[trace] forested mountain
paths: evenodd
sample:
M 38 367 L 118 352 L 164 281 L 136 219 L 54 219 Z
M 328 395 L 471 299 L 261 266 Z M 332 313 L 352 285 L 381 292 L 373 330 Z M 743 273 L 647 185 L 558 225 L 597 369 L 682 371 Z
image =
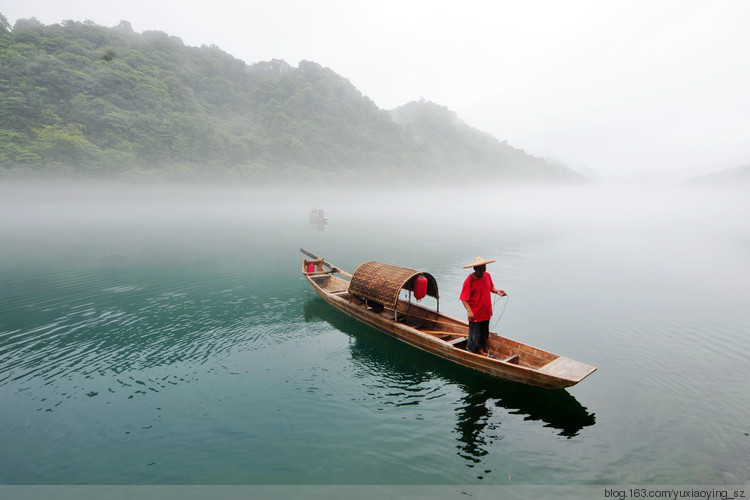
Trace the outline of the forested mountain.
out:
M 412 102 L 391 111 L 394 121 L 404 127 L 410 132 L 417 144 L 425 161 L 439 171 L 444 178 L 475 178 L 479 177 L 501 179 L 553 181 L 583 181 L 585 177 L 560 164 L 554 164 L 546 160 L 532 156 L 466 124 L 457 117 L 456 113 L 442 106 L 422 100 L 418 102 Z
M 466 126 L 454 127 L 457 118 L 440 106 L 413 103 L 388 113 L 360 93 L 348 80 L 315 63 L 302 61 L 296 69 L 280 59 L 249 65 L 214 46 L 188 47 L 178 38 L 157 31 L 135 33 L 127 21 L 110 28 L 86 22 L 67 21 L 49 26 L 32 19 L 20 20 L 12 27 L 0 16 L 0 176 L 47 175 L 78 177 L 175 178 L 239 178 L 253 181 L 299 179 L 321 171 L 329 179 L 414 177 L 427 172 L 445 174 L 460 169 L 479 169 L 501 178 L 578 177 L 570 171 L 554 167 Z

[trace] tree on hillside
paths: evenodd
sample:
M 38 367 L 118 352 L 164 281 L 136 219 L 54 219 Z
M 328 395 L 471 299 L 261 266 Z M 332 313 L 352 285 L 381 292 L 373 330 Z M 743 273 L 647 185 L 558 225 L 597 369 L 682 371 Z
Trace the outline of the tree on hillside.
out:
M 1 13 L 0 14 L 0 35 L 5 35 L 9 34 L 11 30 L 11 26 L 6 17 Z

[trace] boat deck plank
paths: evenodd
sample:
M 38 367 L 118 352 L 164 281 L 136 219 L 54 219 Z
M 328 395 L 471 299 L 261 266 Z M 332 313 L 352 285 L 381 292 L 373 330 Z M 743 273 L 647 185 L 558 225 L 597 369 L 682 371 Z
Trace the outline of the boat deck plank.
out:
M 561 356 L 537 370 L 542 373 L 571 380 L 579 380 L 584 378 L 595 370 L 596 368 L 590 365 L 573 360 L 563 356 Z

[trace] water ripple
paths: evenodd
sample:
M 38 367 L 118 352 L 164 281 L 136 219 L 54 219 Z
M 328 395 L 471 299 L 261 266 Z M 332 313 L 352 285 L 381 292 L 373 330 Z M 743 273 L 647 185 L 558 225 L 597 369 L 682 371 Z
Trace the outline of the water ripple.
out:
M 14 299 L 3 304 L 12 319 L 0 324 L 0 386 L 12 382 L 26 382 L 36 379 L 45 386 L 78 373 L 86 377 L 141 370 L 183 362 L 201 365 L 239 346 L 246 349 L 268 337 L 253 324 L 258 308 L 266 308 L 265 317 L 280 318 L 287 305 L 288 298 L 282 297 L 263 303 L 247 300 L 243 283 L 233 276 L 222 275 L 174 286 L 158 281 L 166 276 L 157 276 L 151 281 L 143 279 L 105 285 L 106 277 L 84 269 L 77 273 L 46 273 L 40 270 L 25 284 L 26 290 L 12 294 Z

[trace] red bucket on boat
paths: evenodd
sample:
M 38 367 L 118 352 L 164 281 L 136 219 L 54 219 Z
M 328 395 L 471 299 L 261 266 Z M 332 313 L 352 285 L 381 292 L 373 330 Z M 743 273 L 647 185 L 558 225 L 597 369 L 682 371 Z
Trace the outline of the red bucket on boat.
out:
M 417 300 L 420 300 L 426 296 L 428 281 L 426 277 L 420 275 L 416 278 L 414 286 L 414 295 Z
M 309 273 L 313 273 L 315 270 L 315 264 L 313 263 L 308 263 L 306 268 L 306 272 Z

